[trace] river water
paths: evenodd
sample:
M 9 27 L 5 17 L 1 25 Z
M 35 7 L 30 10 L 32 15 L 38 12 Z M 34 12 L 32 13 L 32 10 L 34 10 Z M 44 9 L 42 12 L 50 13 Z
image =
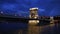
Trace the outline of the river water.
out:
M 26 23 L 1 23 L 0 26 L 0 33 L 2 34 L 60 34 L 60 24 L 52 24 L 40 26 L 31 26 L 33 27 L 30 26 Z M 36 33 L 34 33 L 34 32 L 35 32 Z

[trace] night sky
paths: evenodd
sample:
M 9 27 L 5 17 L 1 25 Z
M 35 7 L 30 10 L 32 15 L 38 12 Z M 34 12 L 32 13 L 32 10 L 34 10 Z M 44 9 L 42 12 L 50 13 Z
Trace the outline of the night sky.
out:
M 60 15 L 60 0 L 0 0 L 0 12 L 3 12 L 3 14 L 7 14 L 16 15 L 14 14 L 21 16 L 28 16 L 29 14 L 29 8 L 36 7 L 40 9 L 38 10 L 39 16 L 55 16 Z

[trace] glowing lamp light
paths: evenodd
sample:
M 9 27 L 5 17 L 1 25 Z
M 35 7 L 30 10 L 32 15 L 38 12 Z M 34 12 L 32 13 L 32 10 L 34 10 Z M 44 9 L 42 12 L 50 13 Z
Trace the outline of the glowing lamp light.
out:
M 36 19 L 38 17 L 33 17 Z
M 37 20 L 37 23 L 39 23 L 39 20 Z
M 39 23 L 39 20 L 29 20 L 29 24 L 31 25 L 35 25 Z

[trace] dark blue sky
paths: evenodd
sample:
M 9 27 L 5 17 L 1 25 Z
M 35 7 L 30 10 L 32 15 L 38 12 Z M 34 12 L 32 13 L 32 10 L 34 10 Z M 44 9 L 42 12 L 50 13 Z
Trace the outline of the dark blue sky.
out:
M 10 14 L 14 15 L 15 14 L 23 16 L 28 16 L 29 14 L 29 8 L 34 7 L 38 7 L 39 9 L 39 15 L 42 16 L 55 16 L 60 15 L 60 0 L 0 0 L 0 10 L 4 12 L 2 13 Z

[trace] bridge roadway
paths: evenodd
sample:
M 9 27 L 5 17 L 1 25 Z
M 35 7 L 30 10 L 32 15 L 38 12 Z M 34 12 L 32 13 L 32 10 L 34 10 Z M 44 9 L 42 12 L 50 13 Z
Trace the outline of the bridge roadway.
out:
M 28 20 L 39 20 L 39 21 L 43 20 L 50 21 L 49 19 L 39 19 L 41 18 L 37 19 L 30 19 L 29 17 L 25 17 L 17 16 L 5 15 L 0 15 L 0 22 L 8 21 L 9 22 L 24 22 L 22 23 L 26 22 L 27 24 Z
M 39 20 L 38 26 L 39 25 L 45 25 L 43 24 L 47 25 L 45 24 L 50 24 L 50 20 L 45 18 L 45 19 L 40 18 L 38 19 L 31 19 L 28 17 L 17 16 L 11 15 L 1 15 L 0 13 L 0 23 L 6 22 L 11 23 L 15 23 L 20 22 L 18 23 L 22 22 L 23 23 L 27 23 L 28 25 L 28 21 L 31 20 Z M 58 22 L 60 22 L 60 20 L 59 18 L 54 18 L 56 21 L 56 19 L 59 20 Z M 45 23 L 44 24 L 44 22 L 45 22 Z

